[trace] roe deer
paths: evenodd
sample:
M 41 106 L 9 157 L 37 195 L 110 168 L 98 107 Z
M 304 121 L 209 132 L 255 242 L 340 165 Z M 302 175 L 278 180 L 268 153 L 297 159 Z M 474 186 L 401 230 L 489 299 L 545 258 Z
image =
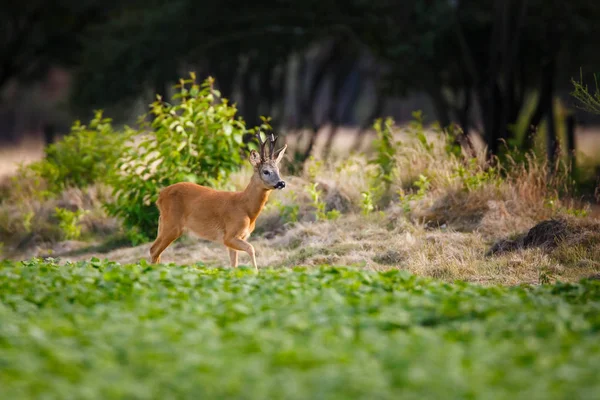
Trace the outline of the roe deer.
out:
M 188 182 L 180 182 L 162 189 L 156 203 L 160 212 L 158 234 L 150 250 L 152 262 L 158 264 L 162 252 L 187 229 L 203 239 L 224 244 L 228 249 L 232 267 L 238 267 L 238 251 L 244 251 L 250 256 L 253 267 L 258 270 L 253 246 L 246 240 L 255 227 L 255 221 L 265 205 L 272 190 L 285 188 L 285 182 L 281 179 L 278 167 L 288 144 L 275 152 L 276 137 L 271 134 L 268 154 L 265 148 L 267 141 L 262 141 L 259 133 L 257 133 L 261 153 L 251 149 L 249 160 L 254 169 L 253 176 L 244 191 L 238 192 L 219 191 L 211 188 Z

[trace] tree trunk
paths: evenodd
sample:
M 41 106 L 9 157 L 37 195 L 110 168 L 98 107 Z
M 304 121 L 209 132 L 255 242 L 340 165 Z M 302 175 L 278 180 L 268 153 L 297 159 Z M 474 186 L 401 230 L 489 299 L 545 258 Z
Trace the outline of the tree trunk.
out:
M 52 124 L 44 124 L 43 128 L 44 142 L 45 146 L 49 146 L 55 142 L 56 133 L 55 126 Z
M 374 122 L 374 120 L 380 116 L 383 108 L 383 103 L 380 95 L 375 95 L 375 103 L 368 117 L 362 122 L 360 127 L 357 132 L 354 143 L 350 151 L 358 151 L 362 144 L 366 131 L 371 127 Z
M 576 165 L 576 141 L 575 132 L 576 122 L 576 118 L 573 114 L 567 115 L 566 124 L 566 131 L 567 147 L 569 163 L 569 170 L 572 177 L 574 177 Z
M 443 129 L 449 126 L 451 121 L 449 113 L 449 107 L 447 102 L 444 98 L 442 93 L 442 89 L 441 85 L 434 84 L 436 85 L 428 85 L 427 90 L 431 99 L 436 112 L 437 118 Z
M 554 60 L 551 60 L 545 67 L 544 79 L 549 91 L 548 96 L 540 100 L 544 105 L 547 125 L 546 130 L 546 139 L 547 153 L 550 171 L 554 171 L 557 155 L 558 145 L 556 133 L 555 119 L 553 103 L 554 83 L 554 77 L 555 69 Z
M 162 100 L 164 101 L 168 101 L 168 94 L 167 79 L 160 73 L 158 73 L 154 80 L 154 91 L 152 101 L 154 101 L 155 100 L 157 95 L 161 96 Z
M 329 121 L 332 125 L 328 138 L 324 146 L 323 155 L 326 159 L 329 155 L 335 138 L 339 132 L 339 127 L 351 118 L 352 110 L 358 96 L 358 87 L 359 73 L 355 61 L 350 57 L 341 60 L 337 64 L 333 87 L 332 103 L 330 109 Z

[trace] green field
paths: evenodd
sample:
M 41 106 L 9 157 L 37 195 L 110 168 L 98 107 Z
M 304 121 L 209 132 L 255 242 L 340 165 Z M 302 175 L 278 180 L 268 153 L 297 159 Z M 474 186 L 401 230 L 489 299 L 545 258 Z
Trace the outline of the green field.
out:
M 0 399 L 173 399 L 177 398 L 296 399 L 593 399 L 600 395 L 600 281 L 532 287 L 483 287 L 458 282 L 453 284 L 413 276 L 403 271 L 371 272 L 357 269 L 332 267 L 261 270 L 257 276 L 251 269 L 210 269 L 199 266 L 122 265 L 98 260 L 67 265 L 33 260 L 25 262 L 0 261 Z

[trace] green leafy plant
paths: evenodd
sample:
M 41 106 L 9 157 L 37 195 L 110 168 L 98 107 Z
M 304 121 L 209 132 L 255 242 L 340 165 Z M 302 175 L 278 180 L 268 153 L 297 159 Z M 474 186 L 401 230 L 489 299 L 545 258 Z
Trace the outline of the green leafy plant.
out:
M 600 282 L 591 280 L 543 285 L 503 286 L 441 281 L 415 276 L 401 270 L 376 271 L 357 268 L 329 266 L 264 269 L 257 276 L 250 269 L 208 268 L 198 265 L 150 265 L 144 261 L 132 265 L 94 259 L 75 263 L 60 263 L 55 260 L 0 261 L 0 394 L 3 399 L 55 399 L 176 399 L 201 398 L 286 399 L 444 399 L 449 397 L 463 399 L 591 399 L 600 389 L 597 372 L 600 361 L 599 331 Z
M 458 142 L 458 138 L 464 135 L 460 127 L 453 123 L 444 129 L 439 129 L 439 132 L 444 134 L 445 140 L 445 150 L 447 155 L 453 156 L 457 158 L 462 158 L 462 150 L 461 146 Z
M 23 168 L 29 171 L 33 172 L 37 179 L 44 179 L 46 193 L 57 194 L 69 187 L 83 188 L 101 182 L 105 182 L 109 172 L 113 170 L 120 155 L 123 143 L 127 138 L 122 134 L 115 132 L 112 126 L 110 118 L 105 118 L 102 111 L 96 111 L 94 116 L 88 125 L 84 125 L 77 121 L 72 125 L 70 133 L 57 142 L 46 147 L 44 158 L 40 161 L 31 164 Z M 17 174 L 16 181 L 28 177 Z
M 388 189 L 394 178 L 394 172 L 396 165 L 396 161 L 395 157 L 396 153 L 396 146 L 393 135 L 393 129 L 394 122 L 392 118 L 387 118 L 384 123 L 381 119 L 377 119 L 373 126 L 377 135 L 377 139 L 375 139 L 373 144 L 376 156 L 369 162 L 378 166 L 378 172 L 374 178 Z
M 81 210 L 71 211 L 67 209 L 56 207 L 55 210 L 55 214 L 59 222 L 59 227 L 63 235 L 63 238 L 69 240 L 78 240 L 81 236 L 81 228 L 80 224 L 81 220 L 87 213 L 85 210 Z
M 177 87 L 178 91 L 173 97 L 173 103 L 168 103 L 159 97 L 151 106 L 152 121 L 138 141 L 125 147 L 123 156 L 120 160 L 118 173 L 113 175 L 110 182 L 114 189 L 114 202 L 107 205 L 108 213 L 121 218 L 126 228 L 138 230 L 139 234 L 149 238 L 157 231 L 158 211 L 154 204 L 162 188 L 174 183 L 185 181 L 206 185 L 218 186 L 233 172 L 239 169 L 244 158 L 243 134 L 255 132 L 246 129 L 244 121 L 236 117 L 237 109 L 226 100 L 221 98 L 220 92 L 213 87 L 214 80 L 210 77 L 198 85 L 195 76 L 192 72 L 191 79 L 181 80 Z M 261 129 L 269 129 L 268 120 L 263 118 Z
M 33 219 L 35 216 L 35 212 L 31 211 L 29 211 L 23 214 L 23 227 L 25 232 L 27 233 L 31 232 L 32 228 L 32 223 Z
M 480 166 L 477 159 L 473 158 L 467 160 L 466 164 L 459 165 L 456 169 L 452 177 L 460 181 L 464 190 L 470 192 L 474 191 L 487 184 L 493 183 L 491 184 L 499 185 L 502 181 L 501 175 L 497 169 L 493 167 L 489 167 L 485 169 Z
M 314 156 L 310 156 L 307 161 L 306 165 L 307 177 L 310 181 L 313 181 L 317 179 L 322 172 L 324 163 L 322 160 L 317 160 Z
M 299 213 L 300 209 L 298 204 L 296 202 L 297 196 L 294 191 L 290 190 L 286 194 L 288 197 L 289 204 L 285 204 L 281 201 L 277 199 L 273 199 L 270 204 L 271 207 L 275 207 L 279 212 L 281 217 L 286 221 L 290 223 L 294 223 L 298 222 Z
M 374 211 L 375 207 L 373 199 L 373 197 L 370 191 L 366 191 L 361 193 L 361 212 L 363 215 L 367 215 Z
M 425 197 L 426 194 L 430 187 L 431 183 L 430 179 L 426 175 L 420 174 L 418 179 L 413 184 L 417 189 L 416 191 L 407 193 L 403 191 L 399 192 L 400 203 L 402 207 L 405 212 L 411 212 L 411 202 L 419 200 Z
M 340 211 L 335 209 L 326 211 L 326 203 L 322 199 L 322 191 L 318 187 L 319 183 L 314 183 L 308 186 L 308 192 L 311 199 L 311 205 L 315 210 L 315 214 L 316 220 L 333 220 L 337 219 L 341 215 Z
M 573 216 L 579 218 L 584 218 L 589 216 L 590 212 L 589 206 L 582 207 L 578 207 L 568 206 L 564 205 L 557 196 L 548 196 L 544 201 L 544 207 L 545 207 L 555 212 L 562 213 Z
M 412 136 L 416 138 L 421 145 L 428 153 L 432 153 L 434 148 L 434 144 L 428 140 L 425 133 L 424 124 L 424 118 L 423 114 L 421 110 L 418 110 L 411 113 L 413 118 L 410 122 L 407 132 Z
M 578 102 L 578 107 L 588 112 L 595 114 L 600 114 L 600 90 L 598 82 L 600 77 L 600 72 L 593 75 L 595 87 L 595 91 L 593 93 L 584 82 L 583 77 L 583 73 L 581 72 L 579 81 L 571 80 L 574 89 L 571 94 Z
M 369 160 L 369 164 L 377 166 L 372 173 L 368 190 L 373 206 L 382 201 L 385 203 L 389 200 L 388 196 L 390 189 L 395 177 L 396 167 L 396 155 L 397 151 L 393 133 L 393 128 L 394 122 L 392 118 L 388 118 L 384 121 L 381 119 L 377 119 L 373 126 L 376 132 L 377 136 L 373 143 L 375 153 L 375 157 Z

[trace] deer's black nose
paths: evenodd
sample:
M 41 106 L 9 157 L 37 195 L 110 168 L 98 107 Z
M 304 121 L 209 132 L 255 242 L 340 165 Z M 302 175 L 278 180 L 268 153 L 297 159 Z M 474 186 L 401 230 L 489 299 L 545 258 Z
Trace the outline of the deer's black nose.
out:
M 276 183 L 274 187 L 276 188 L 274 189 L 283 189 L 286 185 L 284 181 L 280 181 Z

